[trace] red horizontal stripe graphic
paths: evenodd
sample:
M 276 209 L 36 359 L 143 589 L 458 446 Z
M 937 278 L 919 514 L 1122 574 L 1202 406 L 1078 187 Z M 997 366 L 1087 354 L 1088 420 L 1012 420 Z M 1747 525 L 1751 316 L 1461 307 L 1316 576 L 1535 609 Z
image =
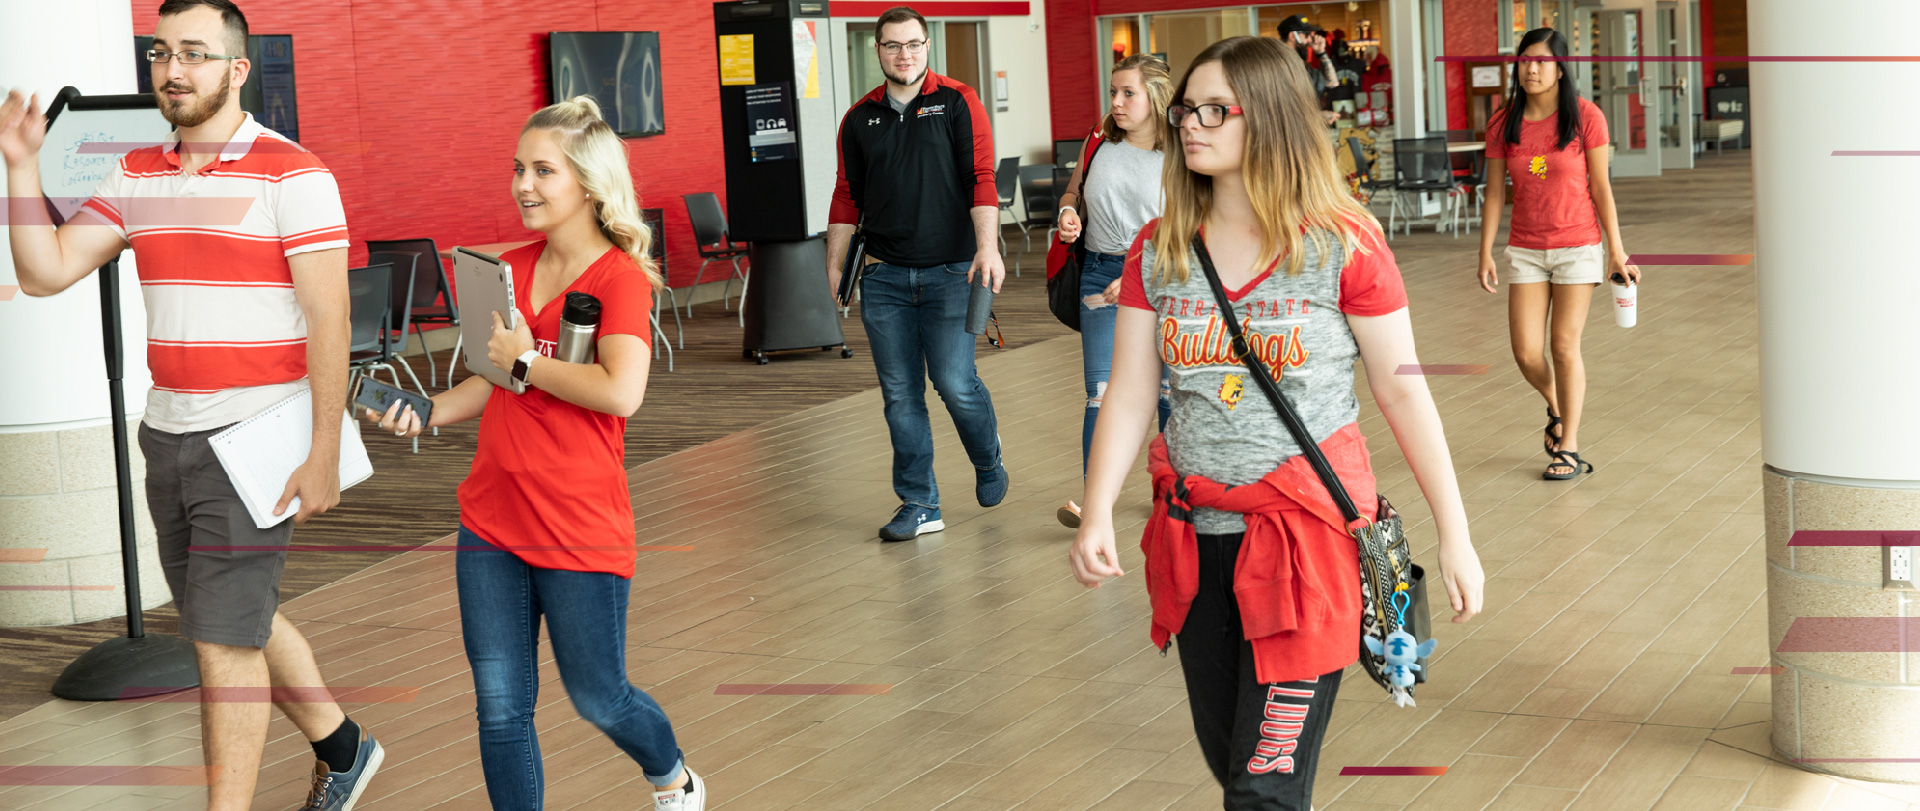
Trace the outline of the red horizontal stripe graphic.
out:
M 35 549 L 27 548 L 20 549 L 0 549 L 0 563 L 39 563 L 44 559 L 49 550 L 44 548 Z M 0 300 L 5 300 L 1 296 Z
M 1760 667 L 1735 667 L 1731 669 L 1731 675 L 1776 675 L 1785 671 L 1785 667 L 1771 666 L 1764 666 Z
M 1342 768 L 1339 774 L 1344 776 L 1443 776 L 1449 767 L 1410 767 L 1387 766 L 1371 767 L 1349 766 Z
M 1458 364 L 1403 364 L 1396 369 L 1395 374 L 1400 375 L 1428 376 L 1445 375 L 1460 375 L 1464 376 L 1485 375 L 1490 369 L 1490 365 Z
M 367 686 L 353 687 L 274 687 L 229 687 L 215 688 L 203 687 L 181 691 L 163 687 L 128 687 L 122 693 L 118 700 L 151 703 L 312 703 L 333 702 L 345 704 L 412 703 L 418 696 L 420 687 Z
M 1837 150 L 1830 154 L 1835 157 L 1915 157 L 1920 156 L 1920 150 L 1895 150 L 1881 151 L 1867 150 L 1841 151 Z
M 1031 13 L 1028 1 L 1011 2 L 1004 0 L 931 0 L 914 4 L 924 15 L 937 17 L 970 16 L 1027 16 Z M 890 9 L 900 4 L 891 0 L 832 0 L 829 4 L 829 16 L 834 17 L 856 17 L 875 18 Z
M 1835 547 L 1920 546 L 1920 531 L 1857 530 L 1853 531 L 1827 530 L 1802 530 L 1793 532 L 1788 545 L 1792 547 Z
M 111 591 L 118 587 L 113 585 L 0 585 L 0 591 Z
M 173 390 L 215 391 L 248 386 L 270 385 L 298 380 L 306 375 L 306 348 L 303 342 L 291 344 L 251 347 L 180 345 L 150 342 L 148 346 L 148 360 L 155 385 Z
M 714 695 L 883 695 L 889 692 L 892 685 L 888 684 L 803 684 L 797 683 L 775 684 L 722 684 L 716 687 Z
M 1435 56 L 1435 62 L 1512 62 L 1523 61 L 1684 63 L 1701 62 L 1863 63 L 1887 62 L 1891 63 L 1920 62 L 1920 56 L 1863 56 L 1841 55 L 1817 56 L 1748 56 L 1732 57 L 1724 55 L 1684 56 L 1606 56 L 1520 57 L 1510 54 L 1458 55 Z
M 1775 651 L 1780 652 L 1859 653 L 1889 652 L 1894 653 L 1920 651 L 1920 618 L 1898 617 L 1801 617 L 1795 619 Z
M 227 142 L 83 142 L 75 149 L 75 154 L 126 154 L 142 149 L 164 149 L 173 147 L 177 143 L 184 143 L 199 152 L 222 151 L 228 146 Z M 309 151 L 300 144 L 290 141 L 267 139 L 259 139 L 248 147 L 248 154 L 303 154 Z M 339 146 L 352 146 L 352 142 L 340 142 Z M 360 143 L 362 149 L 368 144 Z
M 1751 264 L 1753 255 L 1749 254 L 1638 254 L 1629 256 L 1628 264 L 1651 266 L 1740 266 Z
M 439 546 L 379 545 L 312 545 L 303 544 L 287 546 L 261 545 L 254 546 L 238 545 L 189 545 L 190 552 L 399 552 L 512 551 L 565 550 L 576 551 L 693 551 L 694 546 L 591 546 L 569 545 L 491 545 Z
M 1792 762 L 1809 763 L 1833 762 L 1852 763 L 1920 763 L 1920 758 L 1795 758 Z
M 65 765 L 0 765 L 0 786 L 209 786 L 214 767 L 199 766 Z

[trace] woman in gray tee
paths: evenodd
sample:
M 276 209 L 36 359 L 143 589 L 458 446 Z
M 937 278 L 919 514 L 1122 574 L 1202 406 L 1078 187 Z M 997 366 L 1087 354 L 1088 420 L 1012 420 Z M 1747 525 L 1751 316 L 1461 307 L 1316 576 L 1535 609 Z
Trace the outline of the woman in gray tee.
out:
M 1112 367 L 1112 347 L 1122 264 L 1135 236 L 1144 224 L 1161 214 L 1164 120 L 1172 88 L 1168 63 L 1149 54 L 1138 54 L 1119 61 L 1112 73 L 1109 114 L 1089 136 L 1058 213 L 1059 239 L 1069 243 L 1086 233 L 1086 251 L 1080 281 L 1083 370 L 1087 398 L 1082 440 L 1083 468 Z M 1071 528 L 1079 525 L 1079 507 L 1070 500 L 1057 511 L 1060 522 Z M 1163 389 L 1159 421 L 1164 428 L 1169 410 Z

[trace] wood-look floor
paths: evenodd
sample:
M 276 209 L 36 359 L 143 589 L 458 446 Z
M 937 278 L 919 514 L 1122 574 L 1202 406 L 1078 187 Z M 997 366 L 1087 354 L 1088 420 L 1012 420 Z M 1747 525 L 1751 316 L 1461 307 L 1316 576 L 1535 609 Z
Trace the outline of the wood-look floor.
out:
M 892 505 L 886 433 L 867 360 L 818 356 L 762 368 L 734 365 L 733 347 L 671 375 L 751 389 L 780 373 L 860 375 L 845 397 L 827 391 L 754 425 L 638 464 L 630 473 L 639 543 L 691 550 L 643 552 L 629 612 L 629 676 L 663 704 L 716 809 L 1192 810 L 1219 808 L 1219 795 L 1195 748 L 1177 664 L 1148 645 L 1146 597 L 1136 574 L 1092 591 L 1070 581 L 1053 508 L 1079 490 L 1080 373 L 1076 340 L 1065 337 L 983 357 L 981 368 L 1000 415 L 1014 491 L 1004 505 L 982 510 L 967 497 L 970 470 L 946 419 L 934 419 L 948 530 L 906 544 L 880 544 L 872 534 Z M 1392 242 L 1407 281 L 1424 363 L 1489 365 L 1486 375 L 1432 377 L 1488 581 L 1488 612 L 1469 625 L 1440 624 L 1433 676 L 1414 708 L 1395 708 L 1358 676 L 1338 699 L 1314 797 L 1320 810 L 1920 809 L 1920 789 L 1835 779 L 1795 769 L 1768 754 L 1768 677 L 1731 672 L 1768 663 L 1761 543 L 1756 297 L 1751 268 L 1647 268 L 1639 327 L 1619 331 L 1596 306 L 1585 343 L 1590 385 L 1582 451 L 1600 470 L 1573 483 L 1541 482 L 1540 404 L 1510 364 L 1503 299 L 1476 290 L 1472 240 L 1419 232 Z M 348 709 L 388 746 L 389 760 L 360 806 L 367 809 L 485 809 L 469 675 L 461 650 L 446 538 L 427 548 L 385 558 L 286 602 L 335 688 L 418 691 Z M 197 765 L 197 712 L 191 703 L 84 705 L 50 700 L 0 724 L 0 765 Z M 1640 253 L 1751 253 L 1750 173 L 1739 154 L 1656 180 L 1616 180 L 1629 247 Z M 637 767 L 570 709 L 548 656 L 542 671 L 541 724 L 549 808 L 644 808 L 646 788 Z M 153 786 L 0 788 L 0 809 L 200 809 L 202 788 Z M 1362 402 L 1381 487 L 1404 509 L 1420 558 L 1433 557 L 1430 517 L 1376 409 Z M 290 808 L 303 793 L 312 755 L 289 723 L 275 719 L 255 805 Z M 446 533 L 419 515 L 433 506 L 396 500 L 392 516 L 361 515 L 362 527 L 406 526 L 421 541 Z M 1123 497 L 1121 533 L 1130 538 L 1145 519 L 1144 477 L 1135 472 Z M 842 685 L 853 695 L 738 695 L 743 684 Z M 1441 777 L 1342 777 L 1344 766 L 1446 766 Z M 433 461 L 398 454 L 376 461 L 422 488 Z M 422 453 L 457 456 L 448 438 Z M 441 470 L 442 495 L 459 477 Z

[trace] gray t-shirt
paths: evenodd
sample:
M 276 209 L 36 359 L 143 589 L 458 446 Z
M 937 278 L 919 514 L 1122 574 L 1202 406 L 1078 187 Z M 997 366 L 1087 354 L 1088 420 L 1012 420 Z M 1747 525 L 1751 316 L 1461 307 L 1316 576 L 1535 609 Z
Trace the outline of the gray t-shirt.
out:
M 1145 223 L 1160 216 L 1163 198 L 1161 184 L 1164 153 L 1158 150 L 1144 150 L 1120 141 L 1108 141 L 1101 145 L 1090 163 L 1084 181 L 1084 199 L 1078 209 L 1085 226 L 1087 249 L 1098 253 L 1123 254 L 1130 248 L 1136 234 Z
M 889 92 L 883 94 L 891 108 L 898 114 L 904 114 L 911 100 L 905 102 L 895 99 Z
M 1228 291 L 1248 338 L 1318 444 L 1358 418 L 1352 366 L 1360 354 L 1346 315 L 1378 316 L 1406 306 L 1404 283 L 1378 232 L 1367 229 L 1351 256 L 1333 231 L 1320 231 L 1325 250 L 1317 248 L 1310 232 L 1303 241 L 1304 269 L 1297 277 L 1288 275 L 1283 262 L 1242 292 Z M 1161 325 L 1153 332 L 1164 363 L 1171 369 L 1171 414 L 1165 429 L 1170 462 L 1180 475 L 1198 475 L 1231 486 L 1255 483 L 1301 450 L 1245 367 L 1231 353 L 1231 339 L 1197 258 L 1190 257 L 1192 271 L 1185 282 L 1155 283 L 1151 277 L 1155 253 L 1151 240 L 1144 240 L 1138 266 L 1129 261 L 1122 278 L 1142 286 L 1122 291 L 1121 305 L 1154 309 Z M 1196 507 L 1193 520 L 1199 533 L 1228 534 L 1245 531 L 1244 517 L 1233 513 Z

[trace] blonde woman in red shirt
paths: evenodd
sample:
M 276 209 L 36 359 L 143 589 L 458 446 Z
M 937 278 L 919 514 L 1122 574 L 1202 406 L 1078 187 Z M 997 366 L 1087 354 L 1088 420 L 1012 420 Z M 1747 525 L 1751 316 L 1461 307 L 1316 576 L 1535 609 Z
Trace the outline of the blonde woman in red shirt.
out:
M 624 146 L 587 95 L 533 113 L 524 129 L 514 157 L 512 193 L 525 226 L 547 238 L 501 256 L 513 268 L 516 329 L 508 330 L 497 312 L 487 354 L 494 364 L 521 377 L 528 387 L 519 395 L 475 375 L 434 399 L 428 427 L 410 411 L 366 412 L 365 417 L 401 437 L 479 417 L 481 421 L 473 468 L 458 492 L 462 518 L 456 569 L 463 635 L 477 693 L 482 763 L 491 804 L 501 811 L 533 811 L 542 807 L 544 777 L 533 720 L 537 697 L 539 628 L 544 617 L 562 681 L 576 710 L 634 759 L 651 785 L 655 811 L 698 811 L 704 807 L 705 784 L 686 767 L 668 718 L 652 698 L 629 683 L 625 671 L 626 614 L 635 560 L 634 523 L 623 460 L 625 421 L 641 406 L 648 378 L 652 289 L 662 282 L 648 254 L 651 237 L 641 220 Z M 570 292 L 591 294 L 603 305 L 594 364 L 554 360 L 563 303 Z
M 1239 324 L 1364 516 L 1375 511 L 1375 485 L 1354 391 L 1354 363 L 1364 359 L 1372 392 L 1431 509 L 1448 599 L 1459 623 L 1479 612 L 1483 580 L 1437 410 L 1423 378 L 1392 371 L 1417 362 L 1403 281 L 1376 221 L 1347 193 L 1313 101 L 1307 70 L 1294 51 L 1273 38 L 1235 37 L 1215 43 L 1196 56 L 1170 107 L 1163 216 L 1141 230 L 1122 269 L 1110 384 L 1094 431 L 1082 523 L 1069 555 L 1074 578 L 1090 588 L 1120 574 L 1112 511 L 1155 409 L 1163 367 L 1171 371 L 1171 417 L 1149 451 L 1155 510 L 1141 543 L 1156 646 L 1176 640 L 1199 748 L 1223 790 L 1225 809 L 1308 811 L 1319 750 L 1344 668 L 1358 659 L 1362 624 L 1359 552 L 1339 508 L 1225 336 L 1227 317 Z M 1202 250 L 1211 257 L 1229 302 L 1222 305 L 1203 272 Z
M 1509 237 L 1509 321 L 1512 351 L 1524 377 L 1548 402 L 1544 446 L 1551 460 L 1542 477 L 1565 481 L 1595 468 L 1577 453 L 1586 379 L 1580 344 L 1595 286 L 1614 274 L 1636 284 L 1640 269 L 1628 263 L 1608 174 L 1608 135 L 1606 121 L 1597 107 L 1579 96 L 1561 66 L 1568 54 L 1566 39 L 1552 28 L 1538 28 L 1523 35 L 1508 103 L 1489 120 L 1486 145 L 1487 178 L 1510 177 L 1514 188 L 1514 208 Z M 1492 250 L 1504 205 L 1504 183 L 1493 182 L 1487 188 L 1478 272 L 1482 288 L 1497 293 L 1498 273 Z M 1550 331 L 1552 363 L 1548 363 L 1546 337 Z

